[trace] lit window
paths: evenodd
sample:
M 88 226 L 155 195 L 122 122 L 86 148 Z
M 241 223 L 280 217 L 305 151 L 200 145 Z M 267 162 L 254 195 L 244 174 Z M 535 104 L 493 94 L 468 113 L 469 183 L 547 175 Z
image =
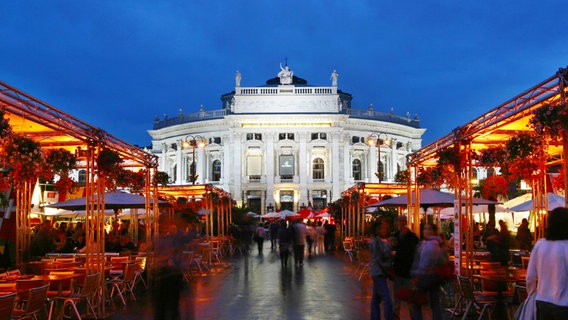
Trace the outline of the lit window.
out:
M 214 160 L 212 166 L 212 181 L 220 181 L 221 175 L 221 161 L 219 160 Z
M 354 159 L 352 165 L 352 172 L 354 180 L 358 181 L 361 180 L 361 161 L 358 159 Z
M 324 163 L 323 159 L 319 158 L 317 158 L 313 160 L 313 179 L 316 180 L 320 180 L 324 179 Z

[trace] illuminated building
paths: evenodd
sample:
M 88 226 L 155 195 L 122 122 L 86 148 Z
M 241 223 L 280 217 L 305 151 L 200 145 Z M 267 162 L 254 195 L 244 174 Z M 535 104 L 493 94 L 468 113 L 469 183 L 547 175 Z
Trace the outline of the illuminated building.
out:
M 397 116 L 392 110 L 388 113 L 375 111 L 372 105 L 365 109 L 352 108 L 352 95 L 338 90 L 338 74 L 333 71 L 330 86 L 311 86 L 305 80 L 294 76 L 292 71 L 285 66 L 276 77 L 268 80 L 265 85 L 249 87 L 241 85 L 241 74 L 237 72 L 234 91 L 221 96 L 222 106 L 219 110 L 206 111 L 203 107 L 197 113 L 185 114 L 180 110 L 178 116 L 155 119 L 154 128 L 148 131 L 152 138 L 152 153 L 159 157 L 159 170 L 167 172 L 173 185 L 192 184 L 192 177 L 199 184 L 213 184 L 231 193 L 234 200 L 258 212 L 266 212 L 267 208 L 297 210 L 302 206 L 311 206 L 315 209 L 320 209 L 340 197 L 342 191 L 358 182 L 379 182 L 379 172 L 384 172 L 380 179 L 381 183 L 393 183 L 397 172 L 406 169 L 406 154 L 420 149 L 424 131 L 417 116 Z M 367 141 L 371 134 L 381 133 L 388 137 L 388 143 L 367 145 Z M 205 140 L 199 148 L 193 137 Z

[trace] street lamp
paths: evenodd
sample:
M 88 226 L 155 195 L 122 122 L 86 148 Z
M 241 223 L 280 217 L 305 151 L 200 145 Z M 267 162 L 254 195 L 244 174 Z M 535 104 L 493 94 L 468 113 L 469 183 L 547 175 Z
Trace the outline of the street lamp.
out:
M 192 148 L 192 161 L 190 165 L 190 170 L 189 179 L 194 185 L 199 175 L 196 173 L 195 152 L 196 148 L 200 147 L 201 148 L 206 145 L 206 140 L 203 136 L 199 135 L 194 135 L 190 136 L 186 136 L 182 142 L 182 149 Z
M 377 146 L 378 150 L 378 171 L 374 173 L 377 177 L 379 181 L 381 184 L 381 180 L 384 170 L 382 167 L 381 158 L 381 145 L 387 145 L 387 146 L 391 144 L 391 141 L 386 133 L 378 132 L 376 133 L 371 133 L 367 139 L 367 143 L 371 146 Z M 384 139 L 380 138 L 384 135 Z

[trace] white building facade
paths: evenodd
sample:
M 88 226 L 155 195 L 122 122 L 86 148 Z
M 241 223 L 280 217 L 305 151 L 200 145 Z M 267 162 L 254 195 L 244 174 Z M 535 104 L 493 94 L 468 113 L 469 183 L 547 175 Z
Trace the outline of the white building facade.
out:
M 293 72 L 287 66 L 278 73 L 278 77 L 268 80 L 265 85 L 250 87 L 241 86 L 241 75 L 238 71 L 235 77 L 235 90 L 220 97 L 224 106 L 220 109 L 184 115 L 181 109 L 177 117 L 156 119 L 152 130 L 148 131 L 152 138 L 152 153 L 159 157 L 159 170 L 168 173 L 172 184 L 177 185 L 196 183 L 212 184 L 230 192 L 234 200 L 259 213 L 279 209 L 299 210 L 301 206 L 311 206 L 316 210 L 325 207 L 328 202 L 339 199 L 343 191 L 358 182 L 371 182 L 394 183 L 395 173 L 406 169 L 406 155 L 420 148 L 425 129 L 421 128 L 418 117 L 402 116 L 374 111 L 372 105 L 367 109 L 355 109 L 351 107 L 352 96 L 338 89 L 338 73 L 333 71 L 330 86 L 311 86 L 303 79 L 293 76 Z M 367 143 L 371 135 L 386 142 L 379 146 Z

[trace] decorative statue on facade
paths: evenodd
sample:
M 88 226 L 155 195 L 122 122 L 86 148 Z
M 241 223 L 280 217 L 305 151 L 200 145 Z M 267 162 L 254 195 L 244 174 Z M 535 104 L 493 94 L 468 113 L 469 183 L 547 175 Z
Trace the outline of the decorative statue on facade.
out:
M 240 87 L 240 83 L 242 78 L 242 76 L 240 72 L 240 71 L 237 70 L 236 73 L 235 77 L 235 81 L 236 87 Z
M 280 63 L 280 66 L 281 70 L 278 74 L 279 79 L 280 77 L 280 84 L 285 85 L 289 85 L 293 83 L 293 70 L 292 72 L 286 64 L 285 68 L 284 69 Z
M 338 84 L 338 79 L 339 75 L 337 71 L 335 70 L 334 70 L 331 75 L 330 79 L 332 80 L 332 86 L 337 86 Z

